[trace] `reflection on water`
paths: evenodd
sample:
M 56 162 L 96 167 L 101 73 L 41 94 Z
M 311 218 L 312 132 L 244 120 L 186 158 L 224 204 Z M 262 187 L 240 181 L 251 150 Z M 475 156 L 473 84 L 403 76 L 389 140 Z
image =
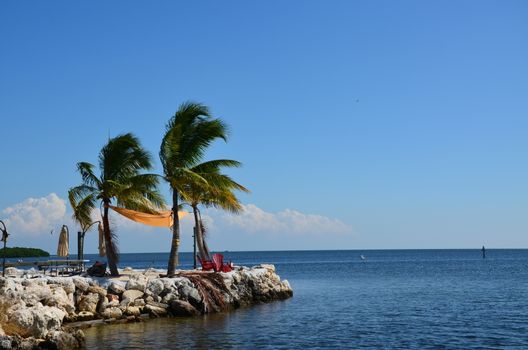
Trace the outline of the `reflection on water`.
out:
M 270 330 L 248 327 L 256 319 L 270 319 L 281 315 L 281 310 L 288 301 L 282 301 L 274 303 L 241 309 L 234 312 L 210 315 L 202 317 L 188 318 L 153 319 L 137 323 L 106 325 L 95 326 L 85 331 L 87 338 L 87 349 L 190 349 L 226 349 L 243 348 L 255 346 L 262 348 L 272 347 L 276 349 L 279 344 L 270 337 Z

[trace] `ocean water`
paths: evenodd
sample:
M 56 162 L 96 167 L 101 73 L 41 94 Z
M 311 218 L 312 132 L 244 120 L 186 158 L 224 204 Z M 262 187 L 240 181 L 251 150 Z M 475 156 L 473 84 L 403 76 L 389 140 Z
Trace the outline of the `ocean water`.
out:
M 260 263 L 273 263 L 282 279 L 288 279 L 294 290 L 294 297 L 288 300 L 241 309 L 226 313 L 186 319 L 179 318 L 148 320 L 144 322 L 131 324 L 96 326 L 86 330 L 86 349 L 306 349 L 528 349 L 528 250 L 487 250 L 487 259 L 482 259 L 480 250 L 383 250 L 357 251 L 236 252 L 224 252 L 226 258 L 238 264 L 251 266 Z M 123 254 L 120 266 L 165 268 L 166 254 Z M 192 266 L 191 254 L 182 254 L 183 268 Z

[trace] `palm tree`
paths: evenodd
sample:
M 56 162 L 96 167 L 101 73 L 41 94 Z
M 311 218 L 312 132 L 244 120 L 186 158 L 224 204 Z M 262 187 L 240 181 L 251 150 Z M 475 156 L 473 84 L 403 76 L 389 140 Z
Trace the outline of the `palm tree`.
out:
M 90 220 L 91 214 L 99 202 L 103 205 L 102 222 L 108 263 L 111 275 L 115 276 L 119 274 L 117 269 L 118 253 L 115 234 L 110 227 L 108 211 L 110 205 L 114 200 L 116 205 L 130 209 L 144 212 L 153 213 L 164 205 L 164 201 L 157 188 L 159 177 L 156 175 L 139 173 L 143 170 L 152 169 L 152 162 L 150 154 L 142 148 L 140 142 L 133 134 L 127 133 L 111 139 L 101 150 L 99 154 L 99 163 L 100 177 L 96 176 L 94 172 L 95 165 L 85 162 L 81 162 L 76 165 L 82 178 L 82 184 L 69 190 L 69 195 L 71 202 L 76 204 L 78 221 L 84 224 Z
M 72 190 L 69 190 L 68 194 L 68 198 L 73 211 L 72 219 L 79 224 L 81 230 L 79 233 L 78 240 L 78 259 L 84 259 L 84 239 L 85 235 L 91 227 L 95 224 L 100 223 L 100 221 L 94 221 L 92 217 L 92 208 L 89 207 L 90 202 L 88 197 L 83 198 L 77 201 Z
M 182 104 L 166 125 L 166 131 L 160 147 L 160 157 L 164 172 L 164 177 L 171 187 L 172 195 L 172 211 L 177 214 L 181 194 L 189 184 L 199 182 L 207 183 L 206 179 L 192 170 L 202 159 L 205 151 L 215 139 L 227 140 L 227 126 L 219 119 L 212 118 L 208 108 L 200 103 L 187 102 Z M 178 215 L 174 215 L 173 233 L 167 271 L 167 275 L 173 275 L 178 264 L 178 252 L 180 241 L 180 228 Z
M 213 207 L 225 210 L 234 213 L 238 213 L 242 211 L 242 207 L 238 199 L 233 192 L 233 190 L 239 190 L 247 193 L 249 190 L 235 181 L 227 175 L 221 173 L 221 167 L 238 167 L 242 164 L 233 160 L 214 160 L 200 164 L 190 169 L 205 179 L 207 183 L 200 181 L 188 184 L 182 193 L 183 199 L 192 207 L 194 216 L 196 232 L 196 240 L 199 253 L 202 260 L 206 259 L 210 260 L 209 253 L 205 244 L 204 230 L 201 218 L 201 213 L 197 206 L 202 205 L 208 207 Z

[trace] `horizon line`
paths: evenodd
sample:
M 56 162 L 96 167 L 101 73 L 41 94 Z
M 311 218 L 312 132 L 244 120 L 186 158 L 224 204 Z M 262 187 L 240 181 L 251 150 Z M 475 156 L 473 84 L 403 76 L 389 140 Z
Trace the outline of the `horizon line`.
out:
M 483 247 L 477 248 L 471 247 L 473 248 L 383 248 L 353 249 L 301 249 L 279 250 L 211 250 L 211 252 L 216 253 L 239 253 L 262 252 L 310 252 L 333 251 L 398 251 L 421 250 L 425 251 L 444 250 L 481 250 Z M 166 251 L 164 252 L 123 252 L 119 255 L 128 254 L 170 254 Z M 528 250 L 528 247 L 518 248 L 500 248 L 486 247 L 484 246 L 486 250 Z M 193 251 L 183 251 L 179 253 L 193 254 Z M 83 253 L 92 255 L 99 254 L 98 252 L 90 253 Z M 77 254 L 73 253 L 72 256 Z

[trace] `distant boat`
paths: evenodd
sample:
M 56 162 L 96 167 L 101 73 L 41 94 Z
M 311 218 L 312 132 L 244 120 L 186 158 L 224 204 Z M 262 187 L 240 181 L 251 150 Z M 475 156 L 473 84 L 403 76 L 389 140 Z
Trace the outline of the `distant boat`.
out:
M 362 260 L 366 260 L 366 257 L 364 255 L 360 255 L 360 259 Z

